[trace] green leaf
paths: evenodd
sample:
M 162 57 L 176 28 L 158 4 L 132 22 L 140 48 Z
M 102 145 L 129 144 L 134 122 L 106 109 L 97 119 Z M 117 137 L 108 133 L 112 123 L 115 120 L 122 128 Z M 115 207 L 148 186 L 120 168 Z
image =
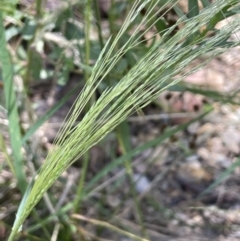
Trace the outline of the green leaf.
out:
M 214 90 L 210 90 L 203 87 L 198 87 L 184 83 L 179 83 L 167 89 L 171 91 L 184 92 L 188 91 L 195 94 L 199 94 L 208 97 L 206 98 L 211 98 L 212 100 L 221 102 L 223 103 L 227 103 L 235 105 L 240 105 L 240 102 L 236 101 L 235 98 L 239 91 L 237 91 L 234 93 L 230 94 L 219 92 Z
M 224 93 L 219 92 L 212 90 L 203 89 L 194 87 L 186 87 L 185 86 L 184 91 L 188 91 L 193 93 L 202 95 L 212 99 L 215 101 L 218 101 L 223 103 L 227 103 L 235 105 L 240 105 L 240 103 L 234 100 L 235 96 L 233 95 L 228 95 Z
M 155 26 L 157 30 L 161 37 L 164 33 L 165 33 L 168 27 L 166 22 L 165 19 L 162 19 L 160 18 L 156 21 Z
M 130 51 L 126 53 L 126 57 L 128 62 L 128 64 L 130 68 L 134 66 L 139 58 L 137 57 L 133 51 Z
M 27 55 L 26 51 L 22 45 L 18 45 L 20 46 L 17 48 L 17 54 L 20 59 L 25 60 L 27 59 Z
M 198 0 L 188 0 L 188 16 L 190 19 L 199 15 L 199 11 Z M 199 36 L 199 31 L 196 31 L 191 34 L 189 38 L 186 42 L 189 43 L 193 43 L 198 36 Z
M 11 40 L 10 39 L 18 34 L 19 34 L 20 30 L 20 28 L 15 26 L 13 26 L 5 30 L 6 38 L 7 41 Z
M 227 10 L 232 7 L 232 5 L 230 2 L 229 5 L 225 6 L 221 9 L 220 10 L 218 13 L 217 12 L 213 18 L 212 18 L 207 26 L 207 30 L 212 30 L 216 25 L 218 23 L 228 17 L 233 15 L 235 13 L 230 13 L 232 12 Z
M 22 192 L 24 192 L 26 185 L 26 177 L 24 171 L 24 166 L 22 152 L 21 147 L 21 139 L 20 126 L 17 105 L 16 96 L 14 91 L 13 72 L 13 66 L 9 52 L 8 52 L 3 23 L 2 13 L 0 11 L 0 61 L 2 68 L 2 74 L 4 85 L 4 94 L 7 112 L 9 123 L 9 132 L 14 163 L 14 168 L 16 175 L 19 187 Z
M 207 7 L 211 4 L 209 0 L 201 0 L 202 4 L 204 8 Z
M 90 44 L 91 44 L 90 55 L 91 59 L 96 60 L 98 57 L 101 51 L 102 50 L 100 45 L 98 41 L 91 41 Z
M 128 66 L 128 62 L 127 62 L 126 58 L 121 58 L 123 59 L 120 59 L 116 67 L 115 68 L 114 72 L 116 72 L 118 74 L 122 74 L 126 71 Z
M 71 17 L 72 19 L 73 13 L 72 9 L 69 5 L 69 7 L 60 12 L 56 12 L 57 16 L 58 15 L 55 23 L 56 27 L 60 28 L 60 30 L 64 23 L 65 24 Z
M 184 21 L 188 20 L 188 17 L 186 15 L 179 6 L 175 5 L 174 6 L 173 8 L 174 10 L 180 19 L 181 18 L 182 20 L 186 20 Z
M 38 80 L 40 79 L 40 75 L 42 68 L 42 59 L 40 55 L 35 51 L 32 51 L 32 59 L 33 57 L 34 61 L 30 62 L 28 66 L 29 69 L 30 67 L 30 73 L 33 80 Z
M 196 16 L 199 15 L 199 11 L 198 0 L 188 0 L 188 17 L 191 18 Z
M 23 39 L 28 40 L 32 39 L 35 33 L 37 25 L 37 22 L 33 19 L 27 19 L 25 24 L 21 31 L 22 37 Z
M 84 30 L 80 28 L 73 23 L 69 22 L 67 22 L 66 25 L 66 27 L 64 35 L 68 40 L 78 39 L 79 40 L 84 39 L 85 36 L 84 31 Z

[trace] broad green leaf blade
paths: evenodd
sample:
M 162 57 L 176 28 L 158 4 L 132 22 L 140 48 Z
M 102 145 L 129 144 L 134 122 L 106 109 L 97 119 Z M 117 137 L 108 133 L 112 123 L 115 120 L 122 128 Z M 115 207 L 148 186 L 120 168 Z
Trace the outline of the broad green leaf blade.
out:
M 188 0 L 188 14 L 189 18 L 191 18 L 196 16 L 200 13 L 199 12 L 198 0 Z
M 161 36 L 167 31 L 168 27 L 166 22 L 165 19 L 161 19 L 161 18 L 157 20 L 155 24 L 155 26 L 158 32 Z
M 24 166 L 22 153 L 21 146 L 21 139 L 20 126 L 16 98 L 14 90 L 13 75 L 13 66 L 10 55 L 7 49 L 7 43 L 5 37 L 5 32 L 3 24 L 3 19 L 2 12 L 0 12 L 0 63 L 2 67 L 2 74 L 4 85 L 4 94 L 7 112 L 9 123 L 9 132 L 11 144 L 12 151 L 13 153 L 14 167 L 18 183 L 18 186 L 23 193 L 26 187 L 26 177 L 24 171 Z
M 204 8 L 209 6 L 210 4 L 209 0 L 201 0 L 202 4 Z
M 26 22 L 21 31 L 22 37 L 23 39 L 28 40 L 32 39 L 35 33 L 37 27 L 37 23 L 36 20 L 32 19 L 27 19 Z

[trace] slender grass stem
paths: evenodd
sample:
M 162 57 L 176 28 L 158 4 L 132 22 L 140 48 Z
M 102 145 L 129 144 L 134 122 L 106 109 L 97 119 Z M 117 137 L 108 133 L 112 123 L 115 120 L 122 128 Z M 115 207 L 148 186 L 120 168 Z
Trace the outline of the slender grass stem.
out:
M 87 3 L 85 9 L 85 64 L 88 65 L 89 65 L 90 59 L 90 36 L 91 18 L 91 0 L 87 0 Z M 85 77 L 85 81 L 87 81 L 89 77 L 89 74 L 86 70 L 84 73 Z
M 142 241 L 149 241 L 148 239 L 142 238 L 138 236 L 128 232 L 106 222 L 97 220 L 96 219 L 88 218 L 82 215 L 74 214 L 73 213 L 72 218 L 85 221 L 103 227 L 107 228 L 114 231 L 131 238 L 132 239 Z
M 111 2 L 109 14 L 109 22 L 110 30 L 112 37 L 112 41 L 116 38 L 115 23 L 115 15 L 114 11 L 115 1 L 113 0 L 111 0 Z M 118 49 L 118 46 L 115 47 Z
M 36 3 L 36 15 L 37 19 L 40 19 L 42 15 L 42 0 L 37 0 Z
M 85 7 L 85 13 L 84 11 L 85 21 L 85 62 L 86 66 L 90 66 L 90 53 L 91 49 L 90 37 L 91 17 L 91 8 L 92 0 L 87 0 L 87 3 Z M 76 198 L 75 198 L 73 206 L 73 212 L 76 212 L 80 210 L 80 203 L 84 186 L 85 179 L 87 171 L 89 159 L 89 154 L 87 151 L 84 155 L 84 159 L 83 163 L 82 172 L 79 181 Z M 94 92 L 91 98 L 89 103 L 88 101 L 86 108 L 86 112 L 90 109 L 92 105 L 95 101 L 95 94 Z M 87 83 L 87 82 L 89 78 L 89 73 L 88 71 L 84 71 L 85 82 Z
M 2 74 L 4 85 L 4 94 L 7 112 L 9 123 L 9 132 L 13 155 L 13 160 L 14 160 L 13 164 L 16 175 L 18 186 L 23 194 L 27 185 L 26 176 L 24 172 L 24 165 L 21 147 L 21 136 L 19 119 L 17 103 L 14 88 L 13 76 L 14 76 L 12 63 L 11 58 L 9 52 L 7 48 L 7 43 L 5 37 L 5 33 L 3 23 L 3 16 L 0 10 L 0 61 L 2 69 Z
M 82 196 L 84 188 L 84 184 L 87 171 L 88 167 L 89 159 L 89 152 L 86 152 L 83 157 L 84 157 L 82 169 L 81 173 L 77 190 L 75 199 L 73 205 L 73 212 L 75 213 L 80 212 L 80 203 L 82 199 Z
M 130 159 L 126 159 L 125 162 L 125 166 L 126 172 L 130 182 L 130 191 L 132 195 L 134 203 L 135 203 L 136 218 L 139 224 L 142 228 L 142 235 L 147 238 L 148 237 L 145 226 L 144 227 L 143 216 L 141 210 L 140 204 L 138 200 L 137 194 L 133 177 L 133 172 L 132 168 L 131 161 Z M 119 125 L 117 129 L 117 135 L 118 141 L 120 145 L 122 151 L 124 155 L 130 151 L 130 139 L 129 135 L 130 131 L 128 127 L 128 123 L 125 121 Z
M 41 228 L 43 231 L 48 240 L 50 240 L 51 236 L 47 228 L 46 229 L 46 225 L 41 225 Z M 36 221 L 40 223 L 42 222 L 42 221 L 39 216 L 39 215 L 36 210 L 37 209 L 33 209 L 33 215 Z
M 28 44 L 27 53 L 27 63 L 26 72 L 24 76 L 24 87 L 26 94 L 27 92 L 28 86 L 30 82 L 31 78 L 31 68 L 29 67 L 32 62 L 33 61 L 34 61 L 33 57 L 32 44 L 34 43 L 37 33 L 41 26 L 40 22 L 39 21 L 42 15 L 42 0 L 37 0 L 36 3 L 36 17 L 37 23 L 36 28 L 32 37 Z
M 96 24 L 98 32 L 98 36 L 101 49 L 105 48 L 104 47 L 104 43 L 103 39 L 102 32 L 101 20 L 99 7 L 98 0 L 93 0 L 94 5 L 94 9 L 96 18 Z
M 84 16 L 85 20 L 85 62 L 86 66 L 89 66 L 90 64 L 90 56 L 91 48 L 90 37 L 91 19 L 91 8 L 92 0 L 87 0 L 87 2 L 85 8 Z M 87 104 L 86 109 L 87 110 L 89 110 L 92 105 L 95 101 L 96 97 L 94 92 L 91 97 L 90 102 Z M 88 71 L 84 71 L 85 82 L 87 83 L 88 80 L 90 75 Z

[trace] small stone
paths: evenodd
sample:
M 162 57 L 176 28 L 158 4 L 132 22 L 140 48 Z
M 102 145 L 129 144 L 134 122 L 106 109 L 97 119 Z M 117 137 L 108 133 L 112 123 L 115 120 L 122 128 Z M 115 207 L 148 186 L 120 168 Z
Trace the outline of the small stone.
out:
M 190 134 L 196 134 L 198 132 L 199 124 L 200 126 L 199 122 L 195 122 L 193 123 L 190 125 L 189 125 L 187 129 Z
M 220 153 L 225 149 L 223 145 L 222 141 L 219 137 L 215 137 L 213 138 L 208 141 L 208 145 L 211 152 Z
M 202 135 L 203 134 L 208 133 L 209 135 L 215 132 L 216 130 L 216 125 L 215 125 L 211 123 L 207 123 L 203 125 L 198 129 L 198 132 L 197 130 L 198 135 Z
M 138 174 L 134 174 L 133 177 L 133 179 L 136 183 L 135 182 L 136 190 L 140 193 L 147 191 L 150 186 L 150 183 L 146 176 L 142 176 Z
M 225 144 L 228 150 L 236 154 L 239 154 L 240 150 L 239 146 L 240 142 L 240 138 L 239 131 L 235 129 L 230 127 L 224 132 L 223 132 L 221 136 L 222 138 L 223 143 Z
M 210 154 L 209 150 L 204 147 L 202 147 L 197 150 L 197 154 L 203 159 L 205 160 L 209 160 L 210 156 Z

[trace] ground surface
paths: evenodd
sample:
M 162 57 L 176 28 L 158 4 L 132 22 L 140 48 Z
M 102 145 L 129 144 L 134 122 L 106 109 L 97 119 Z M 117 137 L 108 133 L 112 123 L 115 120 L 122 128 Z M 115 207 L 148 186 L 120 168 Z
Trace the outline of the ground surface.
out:
M 240 220 L 239 207 L 240 203 L 239 168 L 235 169 L 232 174 L 208 194 L 199 199 L 196 198 L 238 158 L 240 149 L 240 107 L 236 105 L 225 104 L 217 102 L 214 105 L 214 111 L 202 119 L 192 124 L 184 131 L 176 133 L 171 139 L 156 147 L 145 151 L 133 159 L 134 174 L 137 181 L 136 188 L 138 192 L 147 232 L 152 240 L 238 240 L 240 236 L 239 230 L 240 226 Z M 132 136 L 132 146 L 134 147 L 161 135 L 164 128 L 174 126 L 185 122 L 202 112 L 202 105 L 211 99 L 199 95 L 195 95 L 189 92 L 165 92 L 158 98 L 165 110 L 151 106 L 144 109 L 145 117 L 136 116 L 129 118 Z M 237 89 L 240 83 L 239 59 L 239 48 L 235 48 L 213 61 L 205 68 L 187 78 L 186 82 L 203 86 L 219 91 L 228 92 Z M 121 179 L 122 168 L 118 168 L 104 178 L 106 182 L 104 187 L 91 194 L 99 201 L 103 196 L 107 199 L 108 211 L 112 210 L 118 214 L 111 222 L 116 225 L 125 224 L 137 233 L 141 231 L 136 222 L 136 216 L 133 202 L 127 194 L 129 190 L 129 183 L 126 178 Z M 42 127 L 42 136 L 51 149 L 51 142 L 69 107 L 70 102 Z M 89 178 L 94 175 L 109 162 L 110 158 L 108 153 L 104 147 L 99 145 L 91 149 L 91 158 Z M 86 211 L 85 215 L 94 217 L 99 212 L 95 204 L 91 209 L 86 201 L 85 205 Z M 80 167 L 75 165 L 65 175 L 75 179 L 78 175 Z M 102 232 L 101 237 L 112 240 L 127 240 L 108 232 Z M 106 145 L 118 152 L 118 145 L 110 139 L 105 140 Z M 48 98 L 36 100 L 46 108 Z M 126 199 L 123 205 L 122 199 Z M 88 226 L 89 231 L 93 228 Z M 38 112 L 41 114 L 41 107 Z

